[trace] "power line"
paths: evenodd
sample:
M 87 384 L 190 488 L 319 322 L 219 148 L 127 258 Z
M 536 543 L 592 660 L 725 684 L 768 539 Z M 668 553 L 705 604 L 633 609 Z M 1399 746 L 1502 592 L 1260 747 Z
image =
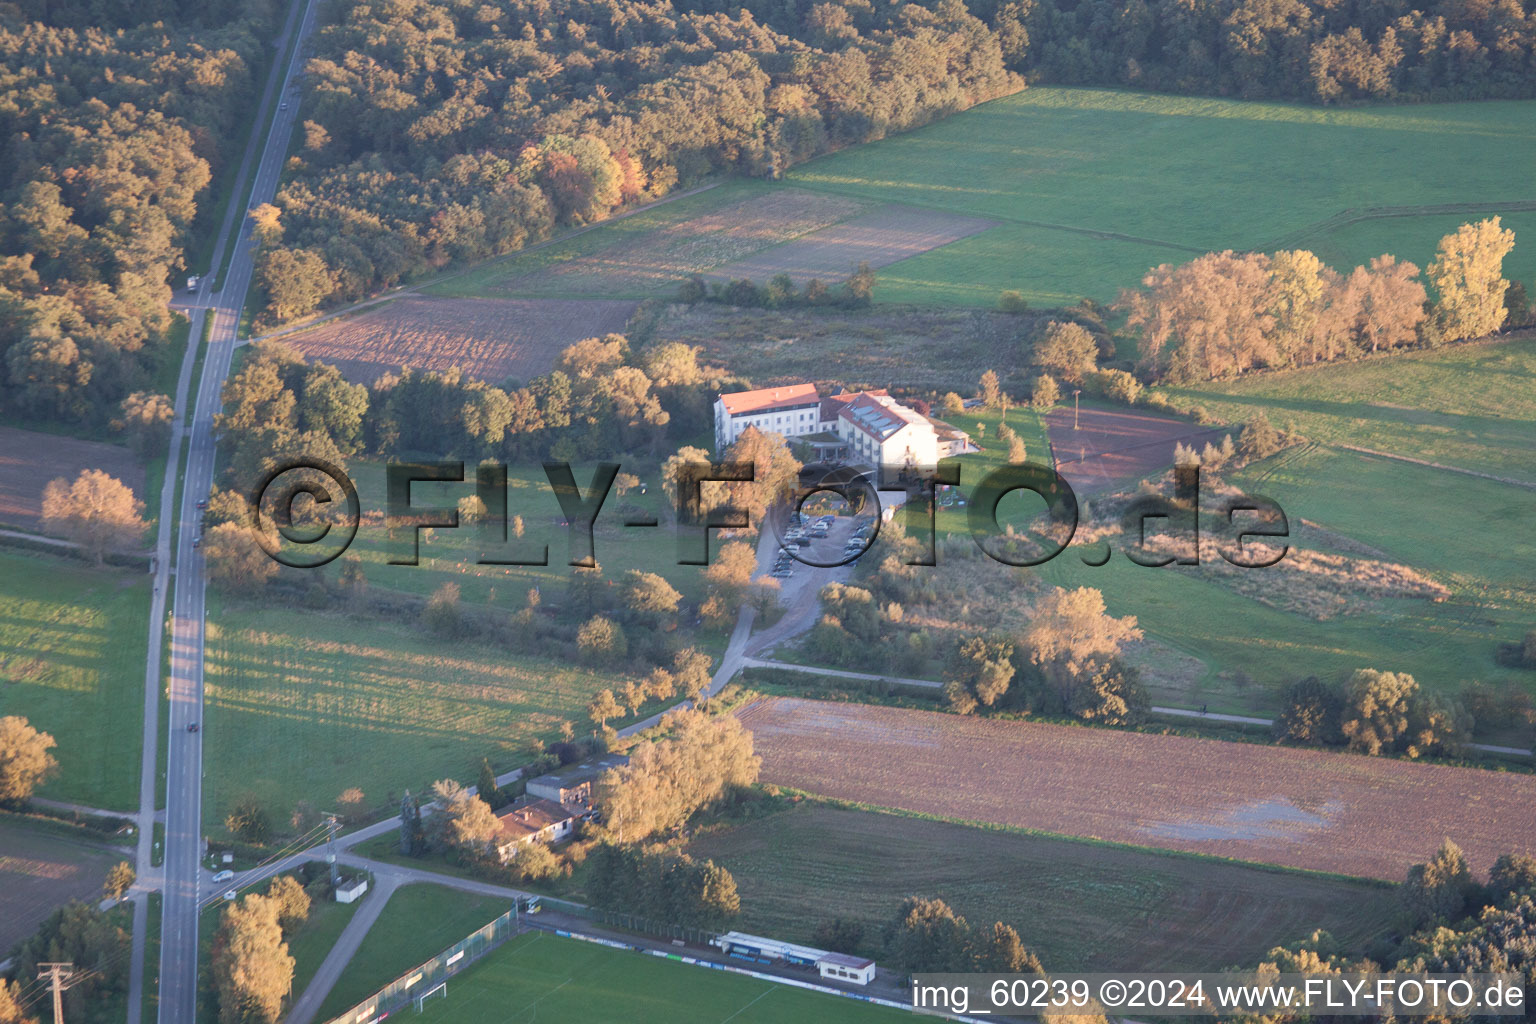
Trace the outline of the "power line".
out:
M 73 963 L 63 962 L 38 963 L 39 974 L 37 979 L 49 981 L 52 989 L 53 1016 L 54 1024 L 63 1024 L 63 1011 L 62 992 L 75 983 L 76 973 Z

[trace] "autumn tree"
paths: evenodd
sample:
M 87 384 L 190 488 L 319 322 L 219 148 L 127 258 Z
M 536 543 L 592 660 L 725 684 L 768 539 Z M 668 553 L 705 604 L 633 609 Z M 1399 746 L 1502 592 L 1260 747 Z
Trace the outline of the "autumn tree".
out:
M 1060 390 L 1056 380 L 1047 374 L 1041 374 L 1035 378 L 1031 386 L 1030 403 L 1036 409 L 1047 409 L 1056 404 L 1060 399 Z
M 712 717 L 696 710 L 674 711 L 666 717 L 671 736 L 633 749 L 629 763 L 604 773 L 599 782 L 604 810 L 603 830 L 619 842 L 635 842 L 648 836 L 677 829 L 696 812 L 729 796 L 737 789 L 751 785 L 756 780 L 761 761 L 753 752 L 751 736 L 733 716 Z
M 15 982 L 0 977 L 0 1024 L 38 1024 L 37 1018 L 27 1015 L 21 1001 L 22 986 L 19 982 Z
M 101 568 L 107 553 L 125 551 L 139 543 L 149 525 L 142 517 L 143 505 L 126 485 L 100 470 L 83 470 L 72 483 L 63 478 L 52 480 L 44 490 L 42 505 L 43 525 L 48 529 L 79 545 Z
M 994 974 L 1043 974 L 1044 970 L 1039 958 L 1024 946 L 1016 930 L 1011 926 L 996 921 L 991 930 L 973 936 L 971 942 L 971 970 L 981 973 Z
M 587 710 L 589 718 L 601 729 L 606 729 L 608 720 L 614 718 L 622 716 L 624 710 L 623 706 L 619 703 L 611 689 L 605 688 L 597 693 L 589 703 Z
M 977 397 L 984 408 L 990 409 L 998 407 L 1001 403 L 1002 395 L 999 377 L 995 371 L 989 369 L 982 374 L 978 384 Z
M 1508 284 L 1502 274 L 1503 260 L 1514 247 L 1514 232 L 1501 227 L 1500 218 L 1494 217 L 1472 224 L 1465 224 L 1440 240 L 1436 257 L 1429 266 L 1427 276 L 1435 293 L 1434 320 L 1438 338 L 1446 340 L 1484 337 L 1499 329 L 1507 316 L 1505 294 Z
M 34 729 L 25 717 L 18 716 L 0 716 L 0 804 L 17 805 L 25 803 L 40 785 L 57 772 L 58 763 L 50 752 L 57 745 L 52 735 Z
M 307 920 L 311 909 L 311 898 L 297 878 L 286 874 L 273 878 L 269 885 L 265 896 L 275 904 L 279 923 L 285 935 L 289 935 Z
M 640 620 L 658 624 L 677 612 L 682 596 L 667 580 L 657 574 L 632 569 L 625 576 L 623 586 L 623 599 L 627 608 Z
M 249 527 L 240 523 L 226 522 L 211 528 L 205 533 L 202 546 L 209 581 L 220 589 L 230 593 L 254 594 L 260 592 L 279 571 L 280 566 L 255 540 Z
M 1072 383 L 1081 383 L 1086 375 L 1097 368 L 1098 344 L 1092 334 L 1082 325 L 1072 321 L 1064 322 L 1051 321 L 1046 328 L 1043 336 L 1034 348 L 1033 361 L 1049 374 Z
M 443 779 L 433 783 L 434 808 L 429 833 L 434 846 L 463 850 L 475 856 L 484 855 L 491 840 L 498 833 L 499 823 L 485 799 L 471 793 L 453 779 Z
M 1115 618 L 1107 614 L 1101 592 L 1084 587 L 1071 590 L 1057 588 L 1038 602 L 1020 640 L 1020 650 L 1038 674 L 1045 691 L 1058 699 L 1061 710 L 1086 717 L 1125 718 L 1137 701 L 1137 681 L 1118 663 L 1124 644 L 1143 637 L 1134 616 Z M 1127 707 L 1117 715 L 1111 695 L 1102 691 L 1107 686 Z
M 280 1018 L 284 998 L 291 989 L 295 963 L 283 938 L 277 902 L 265 896 L 251 893 L 224 910 L 212 953 L 212 973 L 219 1004 L 218 1016 L 221 1024 L 272 1024 Z
M 761 523 L 769 507 L 785 500 L 794 491 L 802 465 L 790 451 L 783 437 L 777 434 L 765 434 L 749 426 L 724 453 L 723 461 L 753 464 L 754 476 L 752 480 L 731 482 L 725 485 L 730 498 L 728 504 L 745 512 L 751 524 Z
M 691 701 L 697 702 L 712 682 L 712 659 L 706 654 L 692 647 L 681 649 L 674 657 L 673 672 L 677 689 Z
M 117 901 L 122 899 L 136 881 L 136 874 L 131 863 L 127 861 L 119 861 L 109 870 L 103 885 L 103 898 L 112 901 Z
M 991 707 L 1007 693 L 1015 672 L 1012 660 L 1014 645 L 1006 639 L 975 636 L 962 641 L 955 656 L 945 666 L 946 693 L 953 708 L 963 714 L 973 710 L 977 703 Z
M 943 900 L 908 896 L 902 903 L 885 929 L 886 954 L 893 969 L 905 974 L 921 972 L 940 973 L 970 971 L 972 962 L 969 928 L 965 919 L 954 912 Z
M 335 287 L 324 259 L 317 253 L 308 249 L 277 248 L 262 252 L 257 261 L 256 277 L 267 296 L 267 309 L 275 321 L 282 322 L 307 315 L 315 310 Z
M 628 641 L 621 627 L 610 619 L 600 615 L 589 618 L 578 629 L 576 638 L 577 648 L 582 657 L 591 664 L 616 664 L 622 661 L 628 653 Z

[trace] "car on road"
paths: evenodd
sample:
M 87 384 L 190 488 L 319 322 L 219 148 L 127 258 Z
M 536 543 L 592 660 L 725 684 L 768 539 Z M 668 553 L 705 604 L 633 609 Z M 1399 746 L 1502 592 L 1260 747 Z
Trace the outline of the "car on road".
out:
M 208 499 L 204 498 L 199 500 L 196 504 L 196 507 L 200 510 L 206 510 L 208 506 Z
M 234 873 L 232 870 L 226 869 L 220 871 L 214 875 L 212 880 L 215 882 L 225 882 L 233 879 Z
M 234 901 L 237 897 L 237 891 L 234 889 L 229 889 L 224 894 L 223 899 L 227 901 Z
M 187 731 L 190 733 L 195 733 L 199 731 L 199 724 L 196 722 L 190 722 L 187 727 Z
M 283 101 L 280 105 L 280 110 L 286 111 L 289 105 L 287 101 Z

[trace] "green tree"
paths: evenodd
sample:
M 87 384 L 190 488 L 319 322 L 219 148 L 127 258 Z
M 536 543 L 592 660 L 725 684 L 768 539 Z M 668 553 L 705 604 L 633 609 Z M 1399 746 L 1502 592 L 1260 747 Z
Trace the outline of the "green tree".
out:
M 640 619 L 654 623 L 663 621 L 677 612 L 682 596 L 669 582 L 657 574 L 632 569 L 626 574 L 623 586 L 623 599 L 627 608 Z
M 402 798 L 399 819 L 399 838 L 398 849 L 403 856 L 416 856 L 421 852 L 424 835 L 419 803 L 407 789 Z
M 1336 687 L 1325 683 L 1314 675 L 1292 683 L 1282 695 L 1280 714 L 1275 723 L 1275 733 L 1279 738 L 1292 742 L 1311 745 L 1335 744 L 1342 741 L 1341 718 L 1345 700 Z
M 298 318 L 313 312 L 332 291 L 335 286 L 323 257 L 312 250 L 279 248 L 265 251 L 259 256 L 256 271 L 257 279 L 267 296 L 267 309 L 275 321 L 282 322 Z
M 1047 374 L 1041 374 L 1034 379 L 1031 390 L 1030 403 L 1036 409 L 1047 409 L 1056 404 L 1060 399 L 1060 389 L 1055 379 Z
M 488 760 L 483 758 L 479 771 L 476 788 L 478 796 L 488 804 L 492 810 L 498 809 L 506 803 L 497 784 L 495 772 Z
M 460 588 L 457 583 L 449 581 L 439 584 L 423 607 L 422 623 L 428 630 L 438 636 L 450 638 L 459 636 L 466 632 L 467 623 L 460 605 Z
M 1347 685 L 1347 697 L 1341 720 L 1341 731 L 1351 749 L 1373 755 L 1393 750 L 1407 732 L 1411 705 L 1419 690 L 1418 684 L 1410 674 L 1378 671 L 1374 669 L 1360 669 L 1353 673 Z
M 909 896 L 901 904 L 885 931 L 885 946 L 892 968 L 904 974 L 921 972 L 936 973 L 969 971 L 972 965 L 968 926 L 964 918 L 956 914 L 943 900 Z
M 174 407 L 170 398 L 163 394 L 147 391 L 135 391 L 124 398 L 119 407 L 119 414 L 110 424 L 112 429 L 125 435 L 133 449 L 141 458 L 162 450 L 168 442 L 171 424 L 174 418 Z
M 254 796 L 247 795 L 239 799 L 225 820 L 225 826 L 228 831 L 244 841 L 259 844 L 265 843 L 271 835 L 271 823 L 267 812 Z
M 1494 217 L 1472 224 L 1465 224 L 1440 240 L 1435 260 L 1429 266 L 1427 276 L 1435 294 L 1434 316 L 1438 335 L 1445 340 L 1483 337 L 1499 329 L 1506 317 L 1505 294 L 1508 284 L 1502 274 L 1502 262 L 1514 246 L 1514 232 L 1501 227 L 1500 218 Z
M 1459 847 L 1447 838 L 1428 862 L 1413 865 L 1409 870 L 1401 891 L 1405 906 L 1419 926 L 1437 923 L 1450 923 L 1462 915 L 1475 886 L 1465 856 Z
M 279 571 L 280 566 L 255 540 L 250 529 L 242 523 L 225 522 L 211 528 L 204 533 L 203 548 L 209 582 L 224 592 L 250 594 L 259 593 Z

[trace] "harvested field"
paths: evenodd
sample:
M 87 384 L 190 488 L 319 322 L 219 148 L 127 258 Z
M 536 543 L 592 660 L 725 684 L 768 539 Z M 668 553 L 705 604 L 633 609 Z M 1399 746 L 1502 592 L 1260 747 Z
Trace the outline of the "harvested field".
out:
M 957 819 L 1395 881 L 1448 836 L 1461 845 L 1479 872 L 1503 852 L 1536 853 L 1536 777 L 1270 746 L 974 718 L 874 706 L 776 698 L 753 703 L 739 713 L 763 759 L 762 780 L 852 801 Z
M 1079 495 L 1101 492 L 1129 484 L 1172 465 L 1175 443 L 1199 448 L 1209 441 L 1219 442 L 1228 429 L 1203 427 L 1184 420 L 1152 414 L 1108 409 L 1082 408 L 1076 413 L 1069 407 L 1055 409 L 1044 417 L 1057 469 Z
M 757 387 L 807 380 L 834 380 L 848 386 L 931 388 L 969 394 L 984 371 L 994 368 L 1004 380 L 1025 381 L 1036 317 L 954 309 L 786 310 L 737 309 L 712 303 L 700 303 L 691 307 L 673 305 L 657 325 L 655 342 L 677 341 L 702 347 L 701 360 L 747 378 Z
M 16 943 L 30 935 L 53 911 L 73 899 L 94 900 L 98 898 L 109 867 L 123 858 L 117 852 L 67 839 L 13 818 L 0 819 L 0 951 L 9 951 Z
M 627 236 L 612 244 L 527 274 L 510 277 L 493 290 L 507 294 L 632 295 L 674 291 L 684 277 L 743 260 L 761 251 L 821 229 L 862 211 L 867 205 L 857 200 L 796 189 L 780 189 L 739 201 L 644 234 Z M 844 261 L 840 277 L 847 277 L 852 265 Z
M 782 812 L 702 832 L 685 847 L 693 857 L 712 859 L 733 873 L 742 899 L 740 930 L 813 944 L 815 927 L 827 918 L 842 917 L 864 923 L 866 952 L 879 956 L 879 932 L 907 895 L 942 897 L 975 927 L 988 927 L 995 919 L 1014 926 L 1049 970 L 1211 970 L 1255 961 L 1276 945 L 1295 942 L 1321 927 L 1352 950 L 1389 928 L 1398 906 L 1395 892 L 1382 885 L 1003 830 L 979 828 L 894 814 L 842 809 L 807 800 Z
M 120 446 L 9 427 L 0 427 L 0 524 L 36 529 L 40 522 L 43 491 L 51 480 L 61 477 L 72 479 L 85 469 L 100 469 L 128 485 L 140 499 L 144 498 L 145 476 L 142 464 L 128 449 Z
M 637 303 L 617 300 L 466 299 L 407 296 L 356 317 L 334 320 L 284 339 L 309 359 L 334 365 L 352 382 L 369 383 L 404 366 L 423 371 L 445 371 L 456 366 L 472 377 L 496 383 L 511 377 L 524 381 L 550 370 L 563 349 L 578 340 L 623 330 Z
M 808 234 L 745 259 L 716 268 L 707 276 L 723 279 L 750 279 L 760 284 L 779 274 L 786 274 L 799 285 L 816 278 L 827 284 L 844 280 L 854 272 L 860 262 L 868 262 L 872 268 L 880 268 L 979 233 L 996 225 L 995 221 L 932 210 L 891 205 Z

